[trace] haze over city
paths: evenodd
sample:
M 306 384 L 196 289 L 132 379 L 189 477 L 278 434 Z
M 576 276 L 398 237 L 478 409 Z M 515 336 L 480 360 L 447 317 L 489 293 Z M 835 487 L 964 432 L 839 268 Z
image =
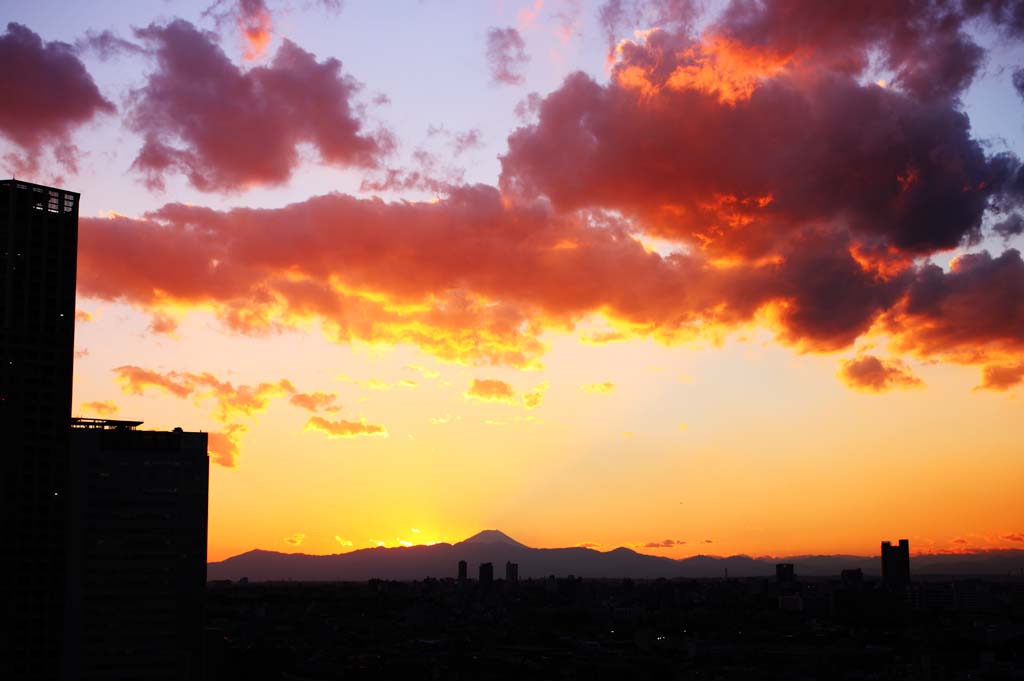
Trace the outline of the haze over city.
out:
M 144 428 L 209 431 L 209 560 L 219 561 L 253 549 L 318 554 L 464 540 L 484 528 L 499 528 L 530 547 L 628 548 L 659 556 L 845 554 L 875 556 L 882 538 L 908 538 L 914 554 L 1024 548 L 1019 427 L 1024 379 L 1024 170 L 1023 7 L 1007 2 L 867 2 L 865 12 L 810 12 L 806 2 L 573 2 L 153 1 L 17 4 L 6 7 L 0 54 L 6 65 L 0 144 L 8 176 L 80 192 L 73 406 L 76 415 L 145 420 Z M 38 82 L 63 92 L 61 106 L 42 105 Z

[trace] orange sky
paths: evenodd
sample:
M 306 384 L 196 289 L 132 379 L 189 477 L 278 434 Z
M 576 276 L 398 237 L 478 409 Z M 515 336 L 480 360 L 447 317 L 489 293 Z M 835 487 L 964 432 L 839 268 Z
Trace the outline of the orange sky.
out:
M 797 0 L 750 3 L 578 2 L 406 3 L 399 23 L 380 3 L 181 2 L 137 2 L 110 16 L 48 1 L 17 7 L 0 49 L 21 65 L 0 120 L 0 156 L 11 174 L 81 192 L 75 412 L 210 432 L 210 559 L 220 559 L 254 548 L 319 553 L 460 539 L 494 527 L 531 546 L 626 546 L 661 555 L 875 553 L 882 539 L 909 538 L 915 552 L 1021 547 L 1024 471 L 1018 438 L 1024 380 L 1024 128 L 1024 32 L 997 4 L 866 1 L 853 6 Z M 41 82 L 64 94 L 40 110 Z M 53 27 L 54 6 L 68 19 Z

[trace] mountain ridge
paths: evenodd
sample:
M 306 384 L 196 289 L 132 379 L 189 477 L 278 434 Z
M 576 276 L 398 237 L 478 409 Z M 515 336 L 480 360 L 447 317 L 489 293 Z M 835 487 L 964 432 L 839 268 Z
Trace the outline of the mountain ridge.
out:
M 649 578 L 765 577 L 773 575 L 776 562 L 794 562 L 798 576 L 836 576 L 844 569 L 860 569 L 868 576 L 878 575 L 880 562 L 877 556 L 813 555 L 785 557 L 713 556 L 704 554 L 678 559 L 640 553 L 626 547 L 600 551 L 587 547 L 531 548 L 498 530 L 485 530 L 461 542 L 403 547 L 374 547 L 336 554 L 285 553 L 256 548 L 223 560 L 208 563 L 208 580 L 248 578 L 253 581 L 364 581 L 375 578 L 410 581 L 433 577 L 438 578 L 455 577 L 458 560 L 466 560 L 473 571 L 480 563 L 489 562 L 495 565 L 496 576 L 501 576 L 504 562 L 518 562 L 521 579 L 573 575 L 590 578 Z M 923 554 L 912 557 L 911 574 L 954 575 L 1004 575 L 1024 570 L 1024 550 L 1006 549 L 967 554 Z

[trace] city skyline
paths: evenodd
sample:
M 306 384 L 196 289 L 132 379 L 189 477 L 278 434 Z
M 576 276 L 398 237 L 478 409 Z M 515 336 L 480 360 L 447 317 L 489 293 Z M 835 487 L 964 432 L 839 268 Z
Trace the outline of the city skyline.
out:
M 146 427 L 210 432 L 210 561 L 255 549 L 328 555 L 369 547 L 457 541 L 485 527 L 500 527 L 530 546 L 628 547 L 661 556 L 873 554 L 884 537 L 910 538 L 911 554 L 1024 548 L 1018 492 L 1024 471 L 1017 431 L 1024 374 L 1023 154 L 1024 52 L 1015 20 L 982 2 L 940 32 L 932 3 L 878 17 L 826 16 L 799 38 L 777 24 L 809 15 L 800 3 L 766 3 L 763 13 L 724 4 L 616 2 L 407 3 L 400 22 L 371 3 L 276 3 L 268 1 L 74 6 L 46 2 L 11 9 L 0 55 L 67 92 L 68 107 L 41 121 L 27 103 L 0 120 L 0 140 L 8 174 L 81 194 L 74 414 L 145 421 Z M 234 147 L 215 132 L 233 119 L 247 143 Z M 19 80 L 8 86 L 19 103 L 33 86 Z M 58 7 L 67 21 L 45 21 Z M 198 82 L 219 93 L 207 101 Z

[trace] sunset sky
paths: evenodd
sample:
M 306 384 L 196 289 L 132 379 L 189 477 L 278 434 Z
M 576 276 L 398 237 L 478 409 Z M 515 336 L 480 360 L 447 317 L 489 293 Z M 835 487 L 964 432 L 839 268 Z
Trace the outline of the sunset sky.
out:
M 1024 259 L 1024 2 L 1013 0 L 761 0 L 466 0 L 246 0 L 37 2 L 6 5 L 0 45 L 0 152 L 7 175 L 81 192 L 74 410 L 77 415 L 142 420 L 147 428 L 209 431 L 211 457 L 209 558 L 216 561 L 253 548 L 325 554 L 370 547 L 460 540 L 484 528 L 498 528 L 530 546 L 626 547 L 663 556 L 877 552 L 879 540 L 909 538 L 914 552 L 1024 547 Z

